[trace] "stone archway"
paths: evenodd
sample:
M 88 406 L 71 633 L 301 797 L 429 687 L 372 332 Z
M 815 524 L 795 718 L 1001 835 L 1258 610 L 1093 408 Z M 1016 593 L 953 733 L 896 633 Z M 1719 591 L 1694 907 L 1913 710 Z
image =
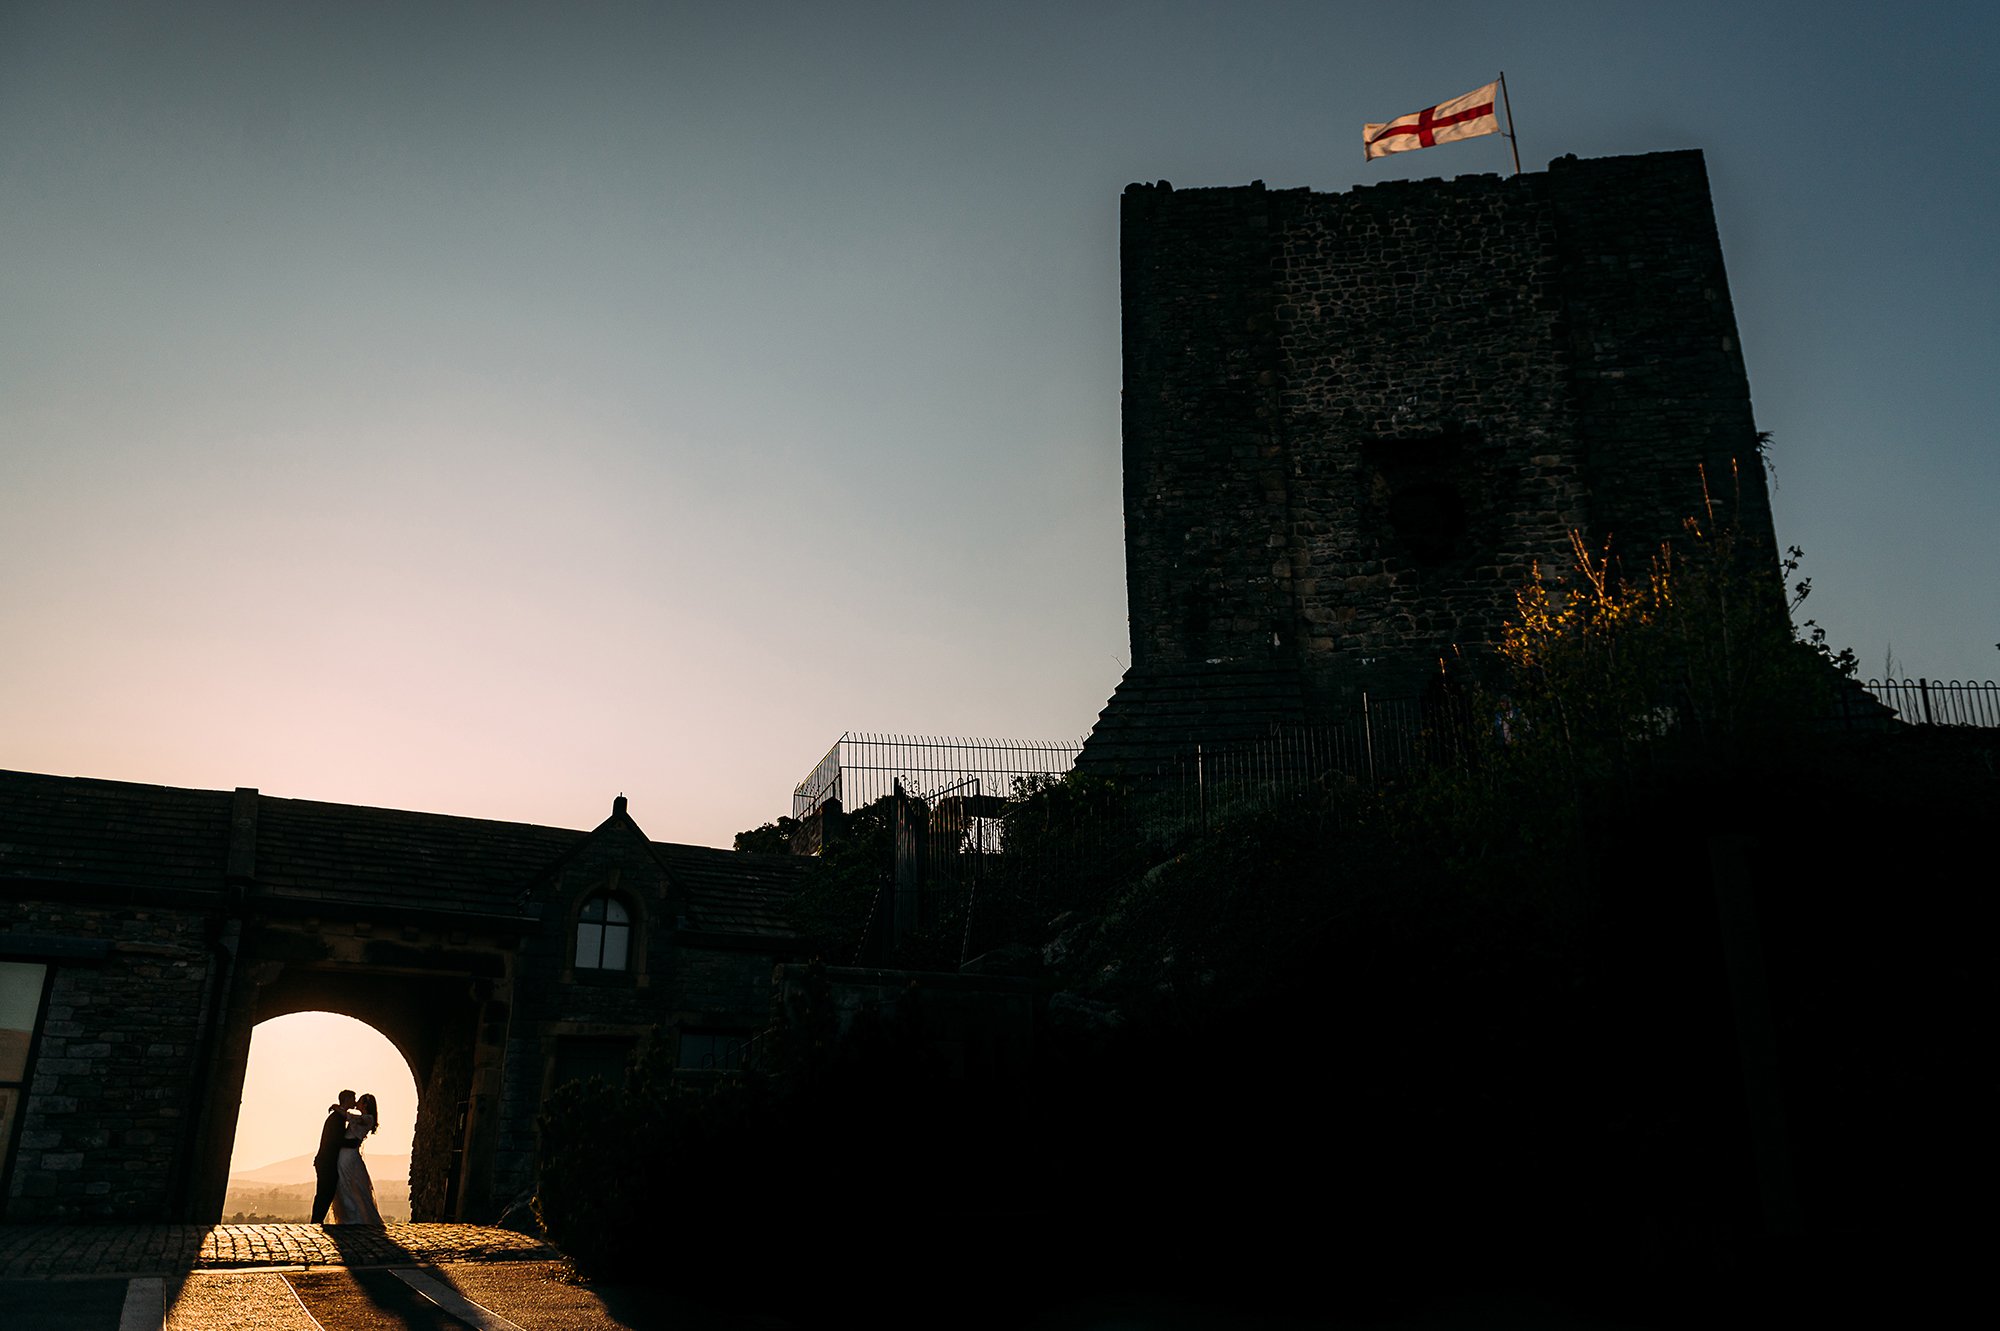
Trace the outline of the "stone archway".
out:
M 377 1028 L 347 1016 L 318 1010 L 286 1014 L 257 1023 L 253 1031 L 228 1176 L 225 1212 L 232 1217 L 238 1212 L 287 1214 L 285 1202 L 304 1220 L 310 1166 L 306 1165 L 338 1087 L 375 1095 L 380 1116 L 376 1131 L 364 1144 L 364 1160 L 384 1219 L 407 1220 L 410 1151 L 419 1099 L 412 1069 L 403 1054 Z M 281 1196 L 260 1193 L 265 1185 L 286 1190 Z
M 253 1029 L 264 1021 L 298 1012 L 325 1011 L 359 1020 L 383 1035 L 408 1063 L 418 1093 L 416 1128 L 411 1150 L 410 1197 L 412 1220 L 483 1219 L 489 1204 L 492 1119 L 504 1047 L 512 949 L 495 945 L 471 951 L 447 938 L 404 929 L 392 944 L 363 933 L 327 936 L 314 921 L 261 921 L 244 933 L 207 1095 L 186 1219 L 210 1224 L 221 1217 Z
M 295 1012 L 326 1011 L 357 1019 L 385 1036 L 407 1062 L 417 1089 L 417 1125 L 411 1151 L 411 1217 L 441 1218 L 449 1212 L 461 1166 L 460 1109 L 469 1087 L 477 1006 L 462 979 L 322 971 L 287 968 L 271 983 L 261 986 L 253 1025 Z

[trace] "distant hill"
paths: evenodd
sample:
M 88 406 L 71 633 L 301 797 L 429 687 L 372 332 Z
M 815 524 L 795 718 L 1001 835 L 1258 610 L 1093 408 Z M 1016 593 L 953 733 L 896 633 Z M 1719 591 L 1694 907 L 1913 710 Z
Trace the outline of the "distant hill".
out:
M 230 1176 L 223 1206 L 224 1221 L 236 1220 L 308 1221 L 317 1182 L 310 1155 L 301 1155 Z M 373 1155 L 364 1152 L 378 1205 L 385 1221 L 400 1222 L 410 1219 L 408 1177 L 411 1158 L 406 1154 Z
M 316 1182 L 311 1154 L 303 1154 L 246 1171 L 231 1173 L 229 1182 L 271 1185 Z M 410 1166 L 410 1156 L 406 1154 L 379 1154 L 363 1149 L 370 1175 L 379 1190 L 385 1178 L 407 1179 Z

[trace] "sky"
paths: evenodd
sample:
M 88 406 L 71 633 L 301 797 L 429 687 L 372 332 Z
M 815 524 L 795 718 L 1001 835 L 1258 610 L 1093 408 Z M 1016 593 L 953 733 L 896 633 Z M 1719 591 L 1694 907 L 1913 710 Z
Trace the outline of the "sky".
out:
M 1367 4 L 819 4 L 0 4 L 0 767 L 592 827 L 619 793 L 654 838 L 711 845 L 789 811 L 791 788 L 845 730 L 1065 740 L 1085 734 L 1127 662 L 1120 493 L 1117 199 L 1128 181 L 1319 188 L 1511 169 L 1498 137 L 1363 163 L 1359 130 L 1507 75 L 1523 161 L 1703 148 L 1760 429 L 1772 431 L 1779 541 L 1804 547 L 1810 614 L 1872 674 L 2000 677 L 2000 558 L 1992 532 L 2000 390 L 2000 170 L 1977 107 L 2000 39 L 2000 9 L 1970 4 L 1453 4 L 1395 13 Z
M 314 1154 L 325 1115 L 341 1089 L 376 1095 L 380 1121 L 376 1132 L 364 1141 L 363 1157 L 409 1156 L 414 1133 L 418 1094 L 410 1067 L 385 1037 L 360 1020 L 324 1012 L 299 1012 L 265 1021 L 253 1031 L 229 1173 L 247 1173 L 274 1163 Z

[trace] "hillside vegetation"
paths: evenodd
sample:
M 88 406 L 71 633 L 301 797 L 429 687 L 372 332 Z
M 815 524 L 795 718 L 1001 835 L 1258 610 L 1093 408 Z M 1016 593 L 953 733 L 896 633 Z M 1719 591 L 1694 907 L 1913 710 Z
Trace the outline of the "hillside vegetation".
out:
M 233 1176 L 229 1179 L 222 1210 L 226 1223 L 308 1222 L 316 1186 L 310 1156 L 255 1170 L 253 1177 Z M 409 1185 L 409 1157 L 405 1155 L 370 1156 L 368 1163 L 378 1208 L 387 1222 L 398 1223 L 410 1220 Z M 290 1177 L 272 1178 L 272 1174 L 282 1174 L 289 1165 Z
M 968 1090 L 926 1048 L 918 988 L 898 1014 L 841 1043 L 809 1005 L 772 1033 L 769 1074 L 698 1089 L 643 1061 L 623 1087 L 570 1088 L 547 1114 L 541 1212 L 551 1234 L 588 1269 L 641 1263 L 627 1220 L 670 1186 L 706 1199 L 675 1241 L 704 1266 L 747 1270 L 736 1233 L 763 1233 L 753 1264 L 798 1271 L 803 1292 L 827 1288 L 894 1248 L 914 1308 L 941 1295 L 940 1271 L 976 1271 L 952 1298 L 994 1311 L 1090 1287 L 1144 1287 L 1243 1305 L 1391 1316 L 1421 1290 L 1520 1285 L 1620 1315 L 1694 1316 L 1724 1300 L 1748 1314 L 1909 1298 L 1908 1263 L 1969 1259 L 1959 1179 L 1979 1122 L 1986 892 L 1970 878 L 2000 786 L 1992 736 L 1941 731 L 1844 733 L 1823 724 L 1848 662 L 1791 632 L 1783 596 L 1729 535 L 1692 523 L 1686 549 L 1632 580 L 1579 546 L 1575 570 L 1524 589 L 1512 633 L 1491 668 L 1450 667 L 1430 764 L 1394 785 L 1329 787 L 1222 825 L 1151 862 L 1116 846 L 1036 883 L 1002 950 L 1052 986 L 1033 1073 L 1012 1086 Z M 881 877 L 881 845 L 866 818 L 805 899 L 801 920 L 836 947 L 848 945 Z M 1054 836 L 1145 796 L 1072 778 L 1029 791 L 1017 809 Z M 774 1225 L 771 1197 L 794 1198 Z

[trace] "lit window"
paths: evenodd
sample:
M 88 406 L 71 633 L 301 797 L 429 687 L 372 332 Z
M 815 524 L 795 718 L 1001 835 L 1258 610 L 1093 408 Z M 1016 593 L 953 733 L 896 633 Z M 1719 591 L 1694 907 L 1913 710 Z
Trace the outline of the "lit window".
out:
M 631 926 L 629 913 L 623 904 L 607 894 L 599 894 L 586 900 L 579 916 L 575 964 L 578 969 L 622 971 L 628 968 Z

